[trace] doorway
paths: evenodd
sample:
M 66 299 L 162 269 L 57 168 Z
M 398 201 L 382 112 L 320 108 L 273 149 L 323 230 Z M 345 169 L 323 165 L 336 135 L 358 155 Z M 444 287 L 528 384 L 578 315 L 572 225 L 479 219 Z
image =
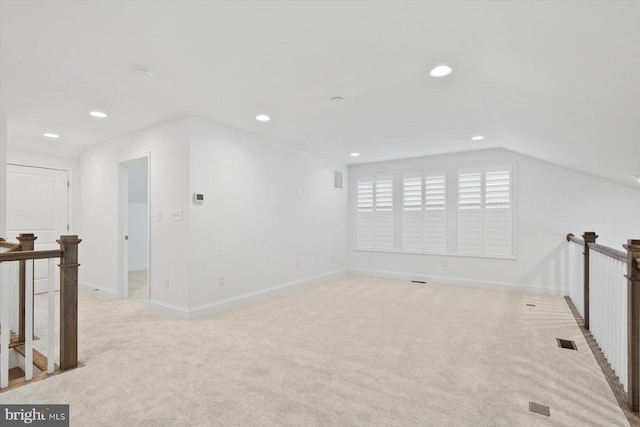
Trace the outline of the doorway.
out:
M 149 300 L 149 243 L 150 239 L 149 230 L 149 178 L 148 156 L 125 161 L 120 163 L 119 210 L 119 242 L 120 256 L 118 297 L 122 299 Z

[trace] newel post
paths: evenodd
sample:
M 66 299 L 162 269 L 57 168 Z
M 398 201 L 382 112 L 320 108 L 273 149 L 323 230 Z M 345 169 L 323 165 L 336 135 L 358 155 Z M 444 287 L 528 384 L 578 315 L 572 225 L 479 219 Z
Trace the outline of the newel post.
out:
M 78 309 L 78 246 L 81 241 L 77 235 L 63 235 L 58 242 L 63 253 L 61 258 L 60 269 L 60 367 L 62 370 L 71 369 L 77 367 L 77 341 L 78 321 L 77 317 Z
M 26 298 L 25 291 L 26 293 L 26 261 L 19 261 L 19 342 L 24 343 L 26 339 L 25 328 L 25 324 L 26 308 L 25 304 Z M 37 238 L 33 233 L 21 233 L 17 238 L 20 244 L 20 251 L 34 251 L 34 243 Z M 31 325 L 34 325 L 33 321 Z M 32 335 L 33 331 L 31 331 Z
M 640 264 L 640 240 L 628 240 L 627 245 L 623 245 L 627 251 L 627 274 L 625 275 L 627 279 L 627 307 L 628 323 L 627 327 L 628 335 L 628 390 L 627 397 L 628 403 L 632 411 L 637 413 L 640 409 Z
M 590 309 L 589 302 L 590 273 L 589 260 L 589 243 L 595 243 L 598 237 L 595 232 L 586 232 L 582 235 L 584 242 L 584 270 L 583 274 L 584 282 L 584 288 L 583 292 L 584 300 L 584 325 L 585 329 L 589 330 Z

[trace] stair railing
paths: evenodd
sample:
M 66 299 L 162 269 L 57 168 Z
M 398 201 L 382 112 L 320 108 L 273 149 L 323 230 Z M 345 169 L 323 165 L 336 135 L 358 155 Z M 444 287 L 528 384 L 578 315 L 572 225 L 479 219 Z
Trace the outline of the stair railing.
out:
M 580 240 L 572 234 L 566 235 L 569 247 L 568 257 L 569 297 L 584 321 L 584 328 L 590 332 L 617 378 L 630 410 L 636 413 L 640 412 L 640 240 L 628 240 L 624 246 L 625 252 L 595 243 L 598 237 L 595 232 L 585 232 Z
M 59 338 L 60 348 L 59 358 L 61 370 L 73 369 L 78 365 L 77 348 L 78 246 L 81 241 L 76 235 L 62 235 L 58 241 L 61 249 L 47 250 L 34 250 L 35 235 L 28 233 L 20 234 L 17 244 L 12 244 L 0 239 L 0 390 L 9 387 L 10 352 L 20 348 L 24 358 L 25 381 L 33 380 L 34 351 L 33 346 L 34 314 L 33 293 L 34 277 L 34 260 L 48 259 L 47 339 L 47 356 L 46 374 L 53 374 L 55 370 L 55 261 L 59 258 L 60 278 L 60 316 L 59 320 L 60 334 Z M 15 274 L 17 265 L 19 274 Z

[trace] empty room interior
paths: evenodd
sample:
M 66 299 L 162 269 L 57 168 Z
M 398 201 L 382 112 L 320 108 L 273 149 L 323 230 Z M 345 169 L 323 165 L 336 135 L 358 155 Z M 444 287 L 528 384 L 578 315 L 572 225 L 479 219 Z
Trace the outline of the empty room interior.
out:
M 3 423 L 60 406 L 73 426 L 640 426 L 640 239 L 640 2 L 628 0 L 588 1 L 244 1 L 133 1 L 0 0 L 0 404 Z

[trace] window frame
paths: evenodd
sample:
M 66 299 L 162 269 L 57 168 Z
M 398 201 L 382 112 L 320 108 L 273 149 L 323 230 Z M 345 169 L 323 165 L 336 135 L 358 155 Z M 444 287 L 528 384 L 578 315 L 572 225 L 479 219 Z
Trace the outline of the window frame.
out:
M 376 173 L 364 173 L 354 176 L 355 189 L 351 206 L 354 210 L 353 223 L 353 238 L 351 246 L 353 251 L 402 254 L 411 255 L 422 255 L 471 258 L 480 258 L 504 260 L 517 260 L 518 238 L 518 175 L 516 162 L 506 161 L 507 162 L 485 163 L 481 165 L 468 164 L 463 167 L 422 168 L 382 169 Z M 485 223 L 484 219 L 486 183 L 486 172 L 502 170 L 510 170 L 510 194 L 511 226 L 510 230 L 511 246 L 511 254 L 501 254 L 487 253 L 485 239 L 482 240 L 482 251 L 477 253 L 459 252 L 458 247 L 458 176 L 460 171 L 476 170 L 481 172 L 481 183 L 483 219 L 482 224 L 484 233 Z M 424 214 L 424 194 L 425 176 L 444 175 L 445 179 L 446 243 L 444 251 L 425 250 L 423 245 L 422 250 L 408 249 L 403 249 L 404 209 L 404 176 L 421 174 L 422 199 L 421 201 Z M 365 178 L 375 179 L 383 176 L 392 177 L 393 197 L 393 244 L 391 248 L 368 248 L 358 247 L 357 242 L 358 214 L 357 209 L 357 184 L 360 179 Z

